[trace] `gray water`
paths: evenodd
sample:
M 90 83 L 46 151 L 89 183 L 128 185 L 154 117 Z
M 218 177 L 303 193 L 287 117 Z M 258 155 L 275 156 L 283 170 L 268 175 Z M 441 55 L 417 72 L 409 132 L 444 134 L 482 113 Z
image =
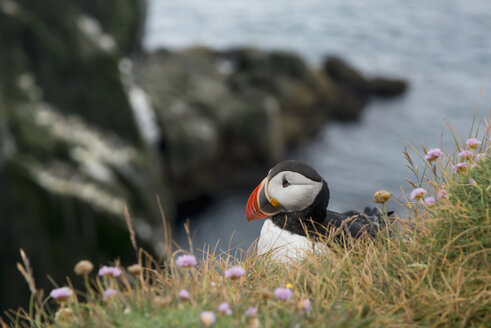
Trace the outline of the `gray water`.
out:
M 326 54 L 338 54 L 368 74 L 379 74 L 406 78 L 410 83 L 410 89 L 406 95 L 395 100 L 371 102 L 366 108 L 360 122 L 351 124 L 329 123 L 321 134 L 308 145 L 292 153 L 289 157 L 306 160 L 314 165 L 329 184 L 331 191 L 330 209 L 339 211 L 363 207 L 372 203 L 373 192 L 383 187 L 400 197 L 402 189 L 409 188 L 404 179 L 412 176 L 406 167 L 402 151 L 407 142 L 419 146 L 423 143 L 430 148 L 440 146 L 441 134 L 445 119 L 458 128 L 457 132 L 465 139 L 479 101 L 478 118 L 487 117 L 491 106 L 491 0 L 374 1 L 340 0 L 301 0 L 295 1 L 265 0 L 164 0 L 150 0 L 149 15 L 145 45 L 150 50 L 160 47 L 179 48 L 200 44 L 220 48 L 250 45 L 265 49 L 281 49 L 295 51 L 301 55 L 312 65 L 319 65 Z M 214 205 L 197 219 L 192 226 L 195 245 L 214 244 L 220 239 L 222 247 L 227 247 L 231 234 L 236 231 L 231 245 L 247 248 L 258 235 L 262 222 L 246 222 L 245 209 L 248 193 L 239 191 Z M 398 208 L 396 201 L 391 200 L 388 207 Z

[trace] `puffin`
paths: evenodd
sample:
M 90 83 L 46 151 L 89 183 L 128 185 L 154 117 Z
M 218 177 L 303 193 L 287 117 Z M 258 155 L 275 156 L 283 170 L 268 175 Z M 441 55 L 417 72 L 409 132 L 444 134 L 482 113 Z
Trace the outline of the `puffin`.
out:
M 352 210 L 340 213 L 327 209 L 330 197 L 330 192 L 327 183 L 310 164 L 299 160 L 286 160 L 277 164 L 269 171 L 267 176 L 254 190 L 249 197 L 246 208 L 247 221 L 267 218 L 263 224 L 257 246 L 258 255 L 269 253 L 272 259 L 282 262 L 301 259 L 313 251 L 328 251 L 325 239 L 332 230 L 338 228 L 340 240 L 348 236 L 359 238 L 363 236 L 375 237 L 387 227 L 383 212 L 375 207 L 367 207 L 362 211 Z M 388 212 L 386 216 L 391 216 L 394 212 Z

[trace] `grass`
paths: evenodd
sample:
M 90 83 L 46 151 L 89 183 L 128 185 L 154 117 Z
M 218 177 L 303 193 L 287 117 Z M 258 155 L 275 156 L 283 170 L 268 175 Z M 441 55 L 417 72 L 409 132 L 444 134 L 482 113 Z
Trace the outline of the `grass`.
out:
M 257 256 L 252 248 L 244 253 L 232 250 L 220 253 L 215 250 L 204 251 L 198 266 L 186 269 L 178 267 L 174 260 L 177 250 L 164 261 L 155 260 L 133 242 L 138 252 L 138 261 L 142 271 L 132 275 L 125 270 L 118 278 L 83 276 L 75 279 L 85 279 L 86 288 L 60 305 L 36 290 L 27 258 L 19 266 L 29 284 L 33 295 L 31 309 L 8 312 L 6 318 L 8 322 L 0 320 L 1 327 L 199 327 L 205 325 L 200 320 L 201 311 L 212 311 L 217 315 L 212 327 L 401 327 L 488 327 L 491 320 L 491 247 L 490 190 L 491 186 L 490 129 L 486 124 L 479 148 L 472 151 L 474 156 L 466 161 L 467 170 L 456 174 L 452 168 L 460 160 L 457 154 L 468 147 L 455 137 L 455 147 L 453 153 L 444 153 L 435 162 L 424 161 L 424 154 L 415 153 L 421 159 L 413 160 L 407 150 L 408 167 L 415 175 L 415 181 L 408 180 L 413 188 L 422 187 L 436 199 L 435 205 L 426 206 L 422 200 L 413 201 L 406 198 L 402 201 L 408 209 L 408 217 L 400 220 L 398 232 L 390 238 L 349 240 L 346 248 L 330 241 L 334 237 L 327 237 L 331 251 L 326 254 L 312 254 L 299 263 L 279 264 L 270 260 L 268 256 Z M 294 296 L 286 302 L 274 299 L 274 289 L 290 284 Z M 246 270 L 245 276 L 235 280 L 225 277 L 224 270 L 238 264 Z M 216 308 L 223 302 L 228 302 L 233 312 L 230 316 L 220 316 Z M 103 296 L 108 287 L 117 290 L 117 295 L 104 300 Z M 178 294 L 181 289 L 188 289 L 190 296 L 189 300 L 180 300 Z M 244 312 L 251 306 L 258 308 L 257 316 L 245 316 Z M 313 305 L 309 311 L 302 311 L 307 298 Z M 448 196 L 440 199 L 436 196 L 443 188 Z M 170 255 L 174 250 L 168 242 L 164 248 Z M 476 160 L 476 153 L 486 153 L 484 158 Z M 65 285 L 72 286 L 69 279 Z

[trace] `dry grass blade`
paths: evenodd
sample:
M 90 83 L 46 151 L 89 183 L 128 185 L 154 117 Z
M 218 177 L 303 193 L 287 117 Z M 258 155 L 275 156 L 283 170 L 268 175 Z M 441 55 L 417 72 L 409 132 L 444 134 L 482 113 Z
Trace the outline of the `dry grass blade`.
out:
M 193 245 L 192 238 L 190 230 L 190 221 L 191 220 L 187 219 L 184 225 L 184 227 L 186 234 L 188 242 L 189 249 L 192 254 L 193 252 Z
M 173 253 L 172 232 L 171 227 L 166 218 L 165 212 L 162 205 L 159 195 L 156 195 L 157 204 L 158 204 L 161 217 L 163 226 L 164 234 L 164 255 L 166 260 L 170 261 L 171 258 Z
M 30 262 L 28 258 L 23 249 L 20 249 L 20 252 L 22 260 L 24 265 L 20 264 L 22 263 L 17 262 L 17 268 L 20 272 L 26 281 L 28 285 L 30 291 L 32 295 L 37 296 L 38 294 L 34 278 L 33 271 L 30 265 Z
M 132 223 L 131 218 L 127 207 L 125 204 L 124 209 L 124 215 L 127 226 L 130 233 L 130 239 L 133 247 L 136 253 L 136 254 L 138 258 L 138 248 L 137 244 L 135 231 L 132 225 Z

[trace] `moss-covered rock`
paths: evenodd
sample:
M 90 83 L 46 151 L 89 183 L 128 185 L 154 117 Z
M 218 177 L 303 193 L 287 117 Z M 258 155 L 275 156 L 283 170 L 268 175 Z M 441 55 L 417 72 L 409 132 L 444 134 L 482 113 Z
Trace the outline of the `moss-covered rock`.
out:
M 155 196 L 160 195 L 170 221 L 174 218 L 173 202 L 167 189 L 165 167 L 155 149 L 144 141 L 140 135 L 128 95 L 129 85 L 123 83 L 120 67 L 122 56 L 140 48 L 139 37 L 144 20 L 143 11 L 145 2 L 140 0 L 112 2 L 66 1 L 0 0 L 0 171 L 0 207 L 2 211 L 0 218 L 0 257 L 2 261 L 0 268 L 0 308 L 27 303 L 28 293 L 19 292 L 21 277 L 16 271 L 15 262 L 19 260 L 18 249 L 23 247 L 33 263 L 35 275 L 40 288 L 50 288 L 52 284 L 45 278 L 48 274 L 60 283 L 78 260 L 85 258 L 103 262 L 119 257 L 127 263 L 135 260 L 123 214 L 124 205 L 130 210 L 138 240 L 150 249 L 162 238 L 156 227 L 161 221 Z M 126 24 L 131 33 L 126 33 L 121 26 Z M 104 19 L 102 25 L 97 19 Z
M 62 111 L 68 114 L 76 113 L 99 127 L 112 131 L 135 143 L 139 141 L 131 110 L 121 81 L 118 66 L 121 52 L 131 44 L 128 40 L 121 41 L 102 29 L 100 23 L 81 8 L 78 1 L 61 1 L 49 0 L 43 1 L 27 0 L 17 2 L 4 0 L 0 16 L 0 64 L 6 71 L 2 73 L 2 86 L 10 96 L 19 77 L 24 73 L 32 74 L 43 95 L 44 100 L 56 106 Z M 5 3 L 9 3 L 11 7 L 16 9 L 5 10 Z M 88 2 L 80 1 L 84 8 L 90 6 Z M 91 12 L 98 15 L 98 5 Z M 138 3 L 141 1 L 133 0 L 123 3 Z M 106 8 L 112 10 L 120 5 Z M 134 41 L 135 48 L 139 45 Z

